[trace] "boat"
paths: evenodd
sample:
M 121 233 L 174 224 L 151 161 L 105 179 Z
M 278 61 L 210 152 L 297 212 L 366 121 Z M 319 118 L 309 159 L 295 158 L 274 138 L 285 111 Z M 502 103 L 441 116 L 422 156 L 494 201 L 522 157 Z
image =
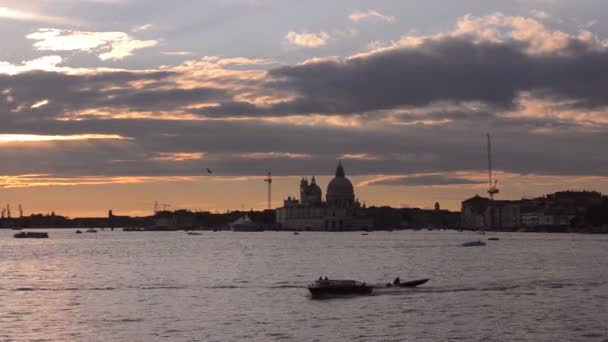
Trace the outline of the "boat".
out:
M 143 231 L 143 228 L 135 227 L 126 227 L 121 230 L 124 232 L 130 232 L 137 231 L 135 232 Z
M 405 282 L 401 282 L 397 284 L 393 284 L 393 286 L 400 287 L 415 287 L 424 284 L 430 280 L 427 278 L 424 279 L 414 280 Z
M 263 231 L 263 230 L 259 225 L 254 222 L 246 215 L 234 222 L 230 224 L 230 228 L 234 231 L 237 232 L 254 232 Z
M 492 237 L 487 239 L 490 241 L 496 241 L 501 240 L 497 237 Z
M 480 240 L 476 241 L 472 241 L 463 243 L 462 246 L 465 247 L 483 246 L 487 245 L 486 244 L 486 243 Z
M 374 287 L 366 284 L 366 283 L 353 280 L 330 280 L 326 279 L 320 279 L 309 285 L 308 288 L 313 298 L 341 295 L 371 295 Z
M 78 234 L 82 234 L 82 231 L 78 230 L 77 229 L 75 233 Z
M 48 238 L 49 236 L 47 232 L 22 232 L 14 234 L 14 238 L 33 238 L 37 239 L 42 238 Z
M 188 232 L 187 235 L 203 235 L 202 233 L 191 231 L 192 232 Z
M 297 232 L 293 232 L 293 235 L 300 235 L 300 233 L 296 231 Z
M 93 228 L 90 228 L 86 230 L 86 233 L 97 233 L 97 230 Z

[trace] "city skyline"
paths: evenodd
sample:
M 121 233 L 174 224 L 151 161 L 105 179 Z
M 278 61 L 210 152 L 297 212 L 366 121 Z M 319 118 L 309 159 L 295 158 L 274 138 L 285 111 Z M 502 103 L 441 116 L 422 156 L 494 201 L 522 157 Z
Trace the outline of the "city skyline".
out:
M 519 0 L 480 5 L 476 1 L 458 0 L 446 5 L 439 1 L 385 1 L 319 2 L 215 0 L 202 3 L 188 1 L 178 6 L 162 1 L 115 0 L 5 1 L 0 6 L 0 116 L 0 203 L 22 204 L 26 213 L 52 211 L 69 216 L 104 216 L 109 209 L 124 215 L 149 215 L 155 201 L 191 210 L 265 209 L 266 205 L 266 172 L 273 171 L 273 207 L 279 207 L 285 197 L 296 195 L 299 178 L 315 176 L 324 190 L 338 160 L 342 160 L 357 190 L 357 197 L 365 204 L 432 208 L 436 201 L 445 209 L 458 210 L 462 200 L 487 191 L 486 132 L 492 133 L 495 167 L 502 199 L 515 199 L 574 189 L 608 192 L 608 160 L 602 147 L 607 144 L 608 102 L 602 90 L 608 85 L 608 24 L 601 21 L 608 7 L 599 1 Z

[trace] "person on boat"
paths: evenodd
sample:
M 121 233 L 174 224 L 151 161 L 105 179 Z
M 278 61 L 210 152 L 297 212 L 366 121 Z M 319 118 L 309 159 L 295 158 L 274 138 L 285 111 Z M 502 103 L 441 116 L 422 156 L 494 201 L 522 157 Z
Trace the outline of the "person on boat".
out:
M 395 285 L 399 285 L 400 283 L 400 278 L 398 277 L 396 277 L 393 283 Z

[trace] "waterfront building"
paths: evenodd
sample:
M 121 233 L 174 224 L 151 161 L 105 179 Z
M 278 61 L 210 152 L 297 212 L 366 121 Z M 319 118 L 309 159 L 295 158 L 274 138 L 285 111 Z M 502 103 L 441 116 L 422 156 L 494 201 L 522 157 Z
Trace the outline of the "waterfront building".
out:
M 284 201 L 284 205 L 276 210 L 276 221 L 281 229 L 292 230 L 314 230 L 337 231 L 356 230 L 372 228 L 372 220 L 363 215 L 363 208 L 355 196 L 354 188 L 351 182 L 347 177 L 340 161 L 334 177 L 327 186 L 326 200 L 322 201 L 322 191 L 314 177 L 309 181 L 304 177 L 300 183 L 300 200 L 290 197 Z
M 486 230 L 505 230 L 521 227 L 521 212 L 520 201 L 492 200 L 476 195 L 476 196 L 462 202 L 461 213 L 461 227 L 467 229 Z

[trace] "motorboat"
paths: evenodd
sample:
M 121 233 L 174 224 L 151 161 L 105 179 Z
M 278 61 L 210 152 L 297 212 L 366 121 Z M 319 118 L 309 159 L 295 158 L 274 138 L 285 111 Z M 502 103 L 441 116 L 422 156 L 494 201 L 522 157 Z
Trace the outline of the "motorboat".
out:
M 464 247 L 470 247 L 481 246 L 485 246 L 486 244 L 486 243 L 480 240 L 476 241 L 474 241 L 466 242 L 461 245 Z
M 497 237 L 492 237 L 487 239 L 490 241 L 496 241 L 501 240 Z
M 245 215 L 237 220 L 230 224 L 230 227 L 233 231 L 238 232 L 252 232 L 263 231 L 263 229 L 256 223 L 252 221 L 249 217 L 250 216 Z
M 90 228 L 86 230 L 86 233 L 97 233 L 97 230 L 93 228 Z
M 198 235 L 202 235 L 204 234 L 197 232 L 191 231 L 186 234 L 188 235 L 194 235 L 194 236 Z
M 300 235 L 300 233 L 296 231 L 292 233 L 294 234 L 292 235 Z
M 330 280 L 326 279 L 320 279 L 309 285 L 308 288 L 313 298 L 341 295 L 371 295 L 374 287 L 366 284 L 366 283 L 353 280 Z
M 42 238 L 48 238 L 49 236 L 47 232 L 22 232 L 14 234 L 14 238 L 33 238 L 37 239 Z
M 82 234 L 82 231 L 80 230 L 76 230 L 76 232 L 74 233 L 78 234 Z

